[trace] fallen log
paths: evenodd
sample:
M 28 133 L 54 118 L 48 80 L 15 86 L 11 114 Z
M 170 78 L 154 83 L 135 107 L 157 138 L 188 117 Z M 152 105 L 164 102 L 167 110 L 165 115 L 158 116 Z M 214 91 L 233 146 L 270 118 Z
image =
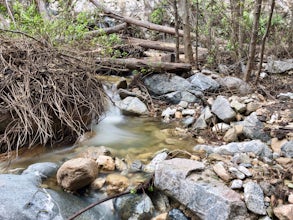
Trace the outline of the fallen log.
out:
M 100 29 L 92 31 L 85 33 L 85 37 L 89 37 L 100 36 L 105 34 L 109 35 L 108 34 L 116 33 L 126 28 L 128 24 L 127 23 L 123 23 L 112 27 Z
M 98 64 L 102 64 L 105 68 L 105 66 L 109 66 L 109 68 L 113 66 L 117 67 L 118 66 L 129 69 L 130 70 L 136 70 L 144 68 L 147 69 L 151 70 L 155 72 L 163 72 L 178 73 L 187 72 L 191 71 L 192 66 L 190 64 L 182 63 L 174 63 L 157 61 L 153 61 L 145 59 L 146 60 L 132 58 L 124 59 L 117 59 L 105 58 L 97 61 Z

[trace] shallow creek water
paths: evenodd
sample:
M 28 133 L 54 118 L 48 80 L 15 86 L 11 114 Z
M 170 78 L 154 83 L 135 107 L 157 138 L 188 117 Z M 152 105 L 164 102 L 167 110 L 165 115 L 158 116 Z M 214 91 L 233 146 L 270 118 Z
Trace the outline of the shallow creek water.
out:
M 163 149 L 173 150 L 178 149 L 190 151 L 195 144 L 195 140 L 187 135 L 185 133 L 183 129 L 176 129 L 177 123 L 164 123 L 159 119 L 147 117 L 135 117 L 125 116 L 121 114 L 120 110 L 112 105 L 106 113 L 102 120 L 96 125 L 92 126 L 92 132 L 85 134 L 80 143 L 75 146 L 67 146 L 56 148 L 47 148 L 40 146 L 35 147 L 34 149 L 28 150 L 17 159 L 12 160 L 9 166 L 9 170 L 20 168 L 25 168 L 31 164 L 39 162 L 55 162 L 59 163 L 75 157 L 82 152 L 87 150 L 90 147 L 104 146 L 110 150 L 113 155 L 121 158 L 125 158 L 128 162 L 138 159 L 146 163 L 150 160 L 155 153 Z M 3 170 L 4 164 L 0 164 L 0 170 Z

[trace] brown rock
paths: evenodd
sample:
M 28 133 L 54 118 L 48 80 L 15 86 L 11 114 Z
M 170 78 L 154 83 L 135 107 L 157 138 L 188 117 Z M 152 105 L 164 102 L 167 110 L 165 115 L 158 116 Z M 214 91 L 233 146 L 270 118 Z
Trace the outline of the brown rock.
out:
M 101 170 L 106 171 L 114 171 L 115 169 L 115 162 L 113 158 L 109 156 L 99 155 L 96 161 L 96 164 L 97 162 L 99 168 L 101 168 Z
M 234 128 L 230 128 L 225 134 L 223 138 L 224 141 L 229 143 L 232 142 L 236 142 L 238 139 L 237 132 L 235 128 L 233 127 Z
M 293 159 L 292 158 L 288 158 L 280 157 L 281 158 L 277 158 L 276 161 L 280 164 L 284 166 L 288 165 L 292 163 L 293 163 Z
M 224 167 L 222 163 L 220 162 L 218 163 L 213 166 L 213 169 L 218 176 L 223 180 L 227 182 L 230 181 L 231 177 Z
M 152 220 L 166 220 L 168 215 L 168 213 L 163 213 L 151 219 Z
M 180 111 L 176 111 L 175 114 L 175 118 L 177 119 L 181 119 L 182 117 L 182 113 Z
M 89 159 L 85 158 L 78 158 L 67 161 L 63 164 L 59 169 L 57 173 L 57 180 L 58 184 L 62 186 L 63 188 L 71 191 L 75 191 L 93 182 L 96 177 L 98 173 L 98 169 L 97 165 L 94 160 Z
M 115 166 L 117 170 L 122 171 L 127 169 L 128 168 L 126 163 L 122 160 L 117 157 L 115 159 Z
M 246 113 L 247 115 L 251 113 L 251 112 L 255 112 L 258 108 L 260 108 L 261 105 L 259 103 L 255 102 L 251 102 L 247 104 L 246 109 Z
M 288 204 L 290 205 L 282 205 L 275 208 L 274 209 L 274 213 L 277 217 L 280 220 L 293 220 L 293 204 Z
M 278 140 L 278 138 L 272 138 L 271 141 L 271 147 L 273 151 L 273 152 L 277 153 L 281 153 L 281 146 L 287 142 L 289 142 L 285 139 L 281 140 Z
M 106 179 L 107 187 L 107 193 L 108 195 L 112 195 L 117 194 L 123 192 L 128 188 L 129 184 L 129 179 L 126 177 L 122 175 L 118 174 L 109 174 Z

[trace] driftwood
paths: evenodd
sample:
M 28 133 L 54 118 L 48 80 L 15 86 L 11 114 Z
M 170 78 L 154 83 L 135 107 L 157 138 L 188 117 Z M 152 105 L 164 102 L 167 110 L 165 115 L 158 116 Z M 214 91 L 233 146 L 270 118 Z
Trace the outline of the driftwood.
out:
M 148 60 L 144 60 L 132 58 L 124 59 L 119 59 L 103 58 L 105 59 L 101 59 L 97 62 L 100 64 L 103 64 L 104 68 L 106 66 L 112 67 L 113 66 L 117 67 L 118 66 L 126 68 L 132 70 L 136 70 L 144 68 L 147 69 L 151 70 L 155 72 L 163 72 L 178 73 L 187 72 L 191 71 L 192 66 L 190 64 L 182 63 L 175 63 L 156 61 L 158 62 Z

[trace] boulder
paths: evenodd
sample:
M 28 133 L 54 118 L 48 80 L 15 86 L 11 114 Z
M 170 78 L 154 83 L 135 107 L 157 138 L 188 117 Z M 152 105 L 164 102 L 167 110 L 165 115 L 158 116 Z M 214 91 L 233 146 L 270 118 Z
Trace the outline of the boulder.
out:
M 146 115 L 149 113 L 147 107 L 141 100 L 136 97 L 126 97 L 126 98 L 119 102 L 117 102 L 118 107 L 121 109 L 124 114 L 135 115 Z
M 255 112 L 254 112 L 247 116 L 244 121 L 239 123 L 240 124 L 243 126 L 243 133 L 246 137 L 251 139 L 253 140 L 258 139 L 264 142 L 266 142 L 270 140 L 270 136 L 264 131 L 264 127 L 262 122 L 260 120 L 259 121 Z
M 220 86 L 218 82 L 210 77 L 205 75 L 201 73 L 196 73 L 198 74 L 195 74 L 189 78 L 188 79 L 188 80 L 191 84 L 193 88 L 193 89 L 198 90 L 204 92 L 212 91 L 216 91 Z
M 247 182 L 244 186 L 244 198 L 247 208 L 252 212 L 260 215 L 264 215 L 266 214 L 266 210 L 264 202 L 264 196 L 263 192 L 261 188 L 258 184 L 251 181 L 249 182 Z
M 136 194 L 130 194 L 122 196 L 119 197 L 113 200 L 115 210 L 117 211 L 119 218 L 119 219 L 124 220 L 134 219 L 139 220 L 149 219 L 153 216 L 154 208 L 154 207 L 151 200 L 147 195 L 146 193 L 140 195 Z
M 221 86 L 222 87 L 226 90 L 238 93 L 241 95 L 245 95 L 250 94 L 252 89 L 251 88 L 248 83 L 247 83 L 241 79 L 234 77 L 227 76 L 227 77 L 222 78 L 218 78 L 217 81 Z
M 185 91 L 191 88 L 191 84 L 185 79 L 174 74 L 153 74 L 155 75 L 151 75 L 144 78 L 144 83 L 145 85 L 152 94 L 157 95 L 162 95 L 173 92 L 180 91 Z
M 89 159 L 85 158 L 75 158 L 77 159 L 72 159 L 64 163 L 59 169 L 57 173 L 57 180 L 58 184 L 62 186 L 65 189 L 71 191 L 75 191 L 88 185 L 95 180 L 96 177 L 98 173 L 98 167 L 94 160 Z
M 269 59 L 267 64 L 266 68 L 268 72 L 268 73 L 277 74 L 283 73 L 287 71 L 289 71 L 293 69 L 293 59 L 283 60 L 284 61 L 279 60 L 275 60 Z
M 175 199 L 192 211 L 197 218 L 208 220 L 220 220 L 225 219 L 229 220 L 238 219 L 244 219 L 245 215 L 247 214 L 245 205 L 239 194 L 230 189 L 222 183 L 212 179 L 205 181 L 200 174 L 204 167 L 203 163 L 191 160 L 175 158 L 176 159 L 167 160 L 163 161 L 157 165 L 155 172 L 155 187 L 160 190 L 164 191 L 166 194 Z
M 234 120 L 236 115 L 236 114 L 231 107 L 229 101 L 223 96 L 218 96 L 214 102 L 212 106 L 212 112 L 220 119 L 225 122 L 230 122 Z

